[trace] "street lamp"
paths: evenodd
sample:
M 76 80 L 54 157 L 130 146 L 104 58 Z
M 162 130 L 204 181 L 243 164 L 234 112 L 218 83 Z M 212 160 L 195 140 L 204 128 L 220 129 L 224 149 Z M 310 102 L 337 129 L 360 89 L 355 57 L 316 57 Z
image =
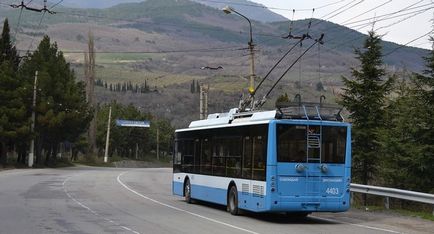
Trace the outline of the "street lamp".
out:
M 225 6 L 222 10 L 227 14 L 235 13 L 236 14 L 242 17 L 247 20 L 249 24 L 250 34 L 250 39 L 248 43 L 249 48 L 250 52 L 251 68 L 250 82 L 249 93 L 251 94 L 252 102 L 253 104 L 253 96 L 255 91 L 254 84 L 255 73 L 254 58 L 254 47 L 252 33 L 252 28 L 251 21 L 245 16 L 238 12 L 234 9 L 229 6 Z

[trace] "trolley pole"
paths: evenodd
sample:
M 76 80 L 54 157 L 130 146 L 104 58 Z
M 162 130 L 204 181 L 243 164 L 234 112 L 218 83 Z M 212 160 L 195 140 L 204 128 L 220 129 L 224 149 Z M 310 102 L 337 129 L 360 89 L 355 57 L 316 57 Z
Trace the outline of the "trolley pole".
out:
M 38 71 L 35 71 L 34 85 L 33 90 L 33 95 L 32 114 L 31 131 L 32 135 L 34 133 L 35 123 L 35 119 L 36 115 L 35 111 L 36 107 L 37 86 Z M 32 136 L 32 139 L 30 145 L 30 149 L 28 161 L 28 167 L 32 167 L 34 163 L 34 149 L 35 145 L 34 136 Z
M 112 109 L 110 105 L 109 111 L 109 115 L 108 119 L 107 128 L 106 143 L 105 148 L 104 163 L 107 163 L 108 159 L 109 142 L 110 134 L 111 117 L 111 115 Z

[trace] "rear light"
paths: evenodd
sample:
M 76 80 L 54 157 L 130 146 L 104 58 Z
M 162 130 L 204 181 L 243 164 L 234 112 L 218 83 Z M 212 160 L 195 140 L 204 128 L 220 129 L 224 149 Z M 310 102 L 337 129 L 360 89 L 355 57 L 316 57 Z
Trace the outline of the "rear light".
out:
M 271 183 L 270 184 L 271 188 L 271 192 L 275 192 L 276 190 L 275 176 L 271 176 Z
M 295 167 L 296 171 L 299 173 L 303 172 L 307 167 L 305 165 L 301 164 L 297 164 Z
M 328 171 L 328 166 L 326 164 L 322 164 L 320 167 L 320 168 L 323 173 L 327 173 Z

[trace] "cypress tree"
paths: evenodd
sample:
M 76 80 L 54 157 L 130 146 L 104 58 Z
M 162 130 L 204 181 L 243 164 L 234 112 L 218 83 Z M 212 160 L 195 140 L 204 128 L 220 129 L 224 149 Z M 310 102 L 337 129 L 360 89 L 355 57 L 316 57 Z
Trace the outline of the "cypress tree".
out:
M 9 61 L 10 64 L 14 70 L 15 71 L 19 70 L 18 69 L 19 63 L 20 62 L 18 54 L 15 46 L 12 44 L 10 34 L 10 29 L 8 21 L 8 19 L 5 19 L 2 34 L 0 40 L 0 64 L 1 64 L 5 61 Z

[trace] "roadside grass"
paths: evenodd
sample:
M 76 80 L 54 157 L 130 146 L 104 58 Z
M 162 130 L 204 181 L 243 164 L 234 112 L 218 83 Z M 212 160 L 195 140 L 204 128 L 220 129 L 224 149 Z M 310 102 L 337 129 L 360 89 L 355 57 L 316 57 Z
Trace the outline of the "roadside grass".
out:
M 163 57 L 163 55 L 153 55 L 141 53 L 104 53 L 102 54 L 98 54 L 96 58 L 99 64 L 103 64 L 122 63 L 129 63 L 136 62 L 145 61 L 149 59 L 158 59 Z
M 364 206 L 357 204 L 353 204 L 352 207 L 356 209 L 368 212 L 389 212 L 405 216 L 421 218 L 427 220 L 434 221 L 434 216 L 432 213 L 421 211 L 413 211 L 401 209 L 392 209 L 394 208 L 388 209 L 383 208 L 385 207 L 379 206 Z
M 109 65 L 99 66 L 96 69 L 96 78 L 108 83 L 108 85 L 126 82 L 130 82 L 134 85 L 136 84 L 140 85 L 146 83 L 151 89 L 155 87 L 159 88 L 171 85 L 181 84 L 185 83 L 189 83 L 193 80 L 203 80 L 207 77 L 203 76 L 199 76 L 182 74 L 174 74 L 156 71 L 157 72 L 150 72 L 137 70 L 133 70 L 130 68 L 122 64 L 116 64 L 114 63 Z M 84 77 L 84 72 L 83 67 L 76 67 L 75 70 L 78 77 Z

